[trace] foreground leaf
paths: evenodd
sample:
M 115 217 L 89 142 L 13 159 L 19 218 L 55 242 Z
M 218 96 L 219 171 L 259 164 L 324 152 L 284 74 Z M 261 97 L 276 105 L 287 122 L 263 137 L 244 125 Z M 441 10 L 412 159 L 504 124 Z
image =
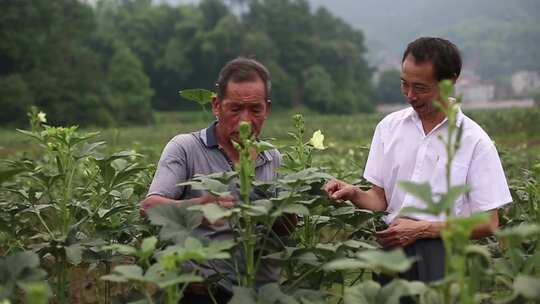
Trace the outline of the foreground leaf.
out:
M 239 209 L 229 209 L 222 207 L 215 203 L 208 203 L 210 204 L 196 205 L 192 206 L 187 209 L 190 210 L 194 210 L 202 212 L 205 218 L 213 225 L 217 220 L 231 216 L 234 212 Z
M 211 91 L 203 89 L 187 89 L 179 91 L 180 96 L 188 100 L 197 102 L 198 103 L 202 106 L 206 105 L 212 101 L 213 97 L 215 97 L 215 93 Z
M 162 226 L 160 233 L 160 238 L 163 240 L 172 240 L 176 243 L 183 243 L 193 230 L 196 227 L 202 222 L 202 215 L 200 212 L 187 210 L 190 206 L 186 204 L 181 206 L 170 204 L 165 204 L 150 208 L 147 212 L 148 218 L 153 225 Z
M 513 286 L 514 292 L 528 299 L 535 300 L 540 300 L 540 279 L 535 277 L 524 275 L 518 275 L 514 281 Z

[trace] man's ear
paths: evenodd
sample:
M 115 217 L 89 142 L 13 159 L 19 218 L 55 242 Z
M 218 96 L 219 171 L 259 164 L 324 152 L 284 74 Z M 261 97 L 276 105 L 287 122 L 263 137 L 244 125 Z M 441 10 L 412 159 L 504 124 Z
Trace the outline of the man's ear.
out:
M 456 75 L 455 73 L 452 78 L 452 82 L 454 86 L 455 85 L 457 81 L 458 77 L 457 73 Z
M 212 111 L 215 117 L 218 118 L 220 104 L 221 100 L 217 97 L 213 97 L 211 103 L 212 107 Z
M 269 98 L 266 102 L 266 117 L 269 113 L 271 108 L 272 103 L 270 99 Z

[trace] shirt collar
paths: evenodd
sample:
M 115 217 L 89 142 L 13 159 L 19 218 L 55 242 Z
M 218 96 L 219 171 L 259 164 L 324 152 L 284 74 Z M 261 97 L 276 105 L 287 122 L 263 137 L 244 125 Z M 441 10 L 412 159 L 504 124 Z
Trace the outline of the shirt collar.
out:
M 217 139 L 216 131 L 217 121 L 213 121 L 206 129 L 201 130 L 199 137 L 208 148 L 219 148 L 219 145 Z M 264 151 L 264 152 L 259 154 L 260 157 L 258 158 L 256 162 L 256 166 L 261 165 L 260 160 L 261 156 L 264 162 L 273 160 L 273 158 L 270 152 L 268 151 Z
M 457 127 L 461 127 L 462 122 L 464 118 L 464 115 L 462 111 L 461 112 L 461 107 L 459 107 L 458 110 L 456 120 L 456 125 Z
M 404 118 L 408 118 L 413 120 L 415 122 L 420 122 L 420 119 L 418 115 L 411 106 L 406 113 Z M 464 115 L 461 109 L 461 105 L 460 107 L 459 105 L 456 120 L 456 126 L 459 127 L 461 126 L 464 116 Z M 440 123 L 441 125 L 447 122 L 447 118 L 445 117 L 443 121 Z M 455 98 L 451 98 L 450 102 L 455 102 Z
M 216 129 L 217 121 L 213 121 L 206 129 L 201 130 L 200 135 L 200 137 L 204 144 L 209 148 L 216 148 L 218 147 L 218 143 L 216 133 Z

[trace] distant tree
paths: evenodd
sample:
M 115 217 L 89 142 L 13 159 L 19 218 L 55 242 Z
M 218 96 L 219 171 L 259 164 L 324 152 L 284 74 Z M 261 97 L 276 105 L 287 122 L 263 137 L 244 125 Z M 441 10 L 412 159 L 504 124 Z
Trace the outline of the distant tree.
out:
M 289 74 L 280 66 L 276 62 L 272 61 L 263 61 L 270 72 L 272 80 L 271 101 L 272 99 L 273 108 L 277 108 L 288 109 L 292 107 L 294 103 L 294 98 L 298 85 L 296 79 Z
M 15 124 L 21 126 L 26 120 L 25 114 L 33 103 L 33 98 L 25 82 L 19 74 L 13 74 L 4 77 L 0 77 L 0 123 L 5 124 Z
M 320 9 L 313 13 L 307 0 L 230 1 L 218 0 L 204 0 L 195 5 L 179 5 L 175 7 L 166 4 L 154 5 L 150 0 L 125 0 L 115 2 L 116 6 L 101 2 L 97 10 L 101 36 L 108 37 L 109 42 L 122 41 L 141 59 L 145 71 L 156 94 L 153 99 L 154 108 L 164 110 L 194 108 L 191 103 L 178 103 L 177 90 L 184 88 L 198 87 L 212 89 L 217 74 L 225 62 L 240 55 L 255 56 L 271 69 L 274 86 L 272 96 L 276 106 L 288 107 L 301 105 L 305 99 L 305 70 L 314 65 L 321 66 L 339 88 L 349 96 L 356 95 L 354 105 L 365 104 L 354 109 L 370 109 L 368 102 L 371 88 L 370 83 L 371 72 L 363 56 L 366 52 L 362 33 L 354 29 L 340 19 L 333 16 L 326 10 Z
M 224 17 L 229 14 L 229 9 L 222 0 L 204 0 L 200 2 L 199 7 L 203 17 L 203 29 L 208 30 L 215 28 L 219 21 Z
M 333 108 L 336 106 L 335 98 L 336 90 L 336 86 L 331 77 L 321 65 L 315 65 L 308 68 L 304 73 L 304 94 L 305 104 L 311 108 L 320 112 L 331 111 L 337 111 Z
M 280 49 L 266 33 L 262 31 L 247 31 L 242 38 L 242 42 L 240 54 L 244 56 L 253 57 L 263 62 L 270 72 L 272 80 L 272 87 L 271 98 L 273 102 L 273 108 L 289 108 L 293 105 L 293 101 L 298 85 L 297 79 L 290 74 L 278 63 L 279 59 Z
M 153 112 L 151 105 L 151 99 L 154 93 L 150 85 L 148 77 L 145 75 L 141 61 L 136 56 L 126 45 L 118 44 L 109 66 L 108 75 L 108 85 L 111 96 L 112 109 L 120 123 L 136 123 L 147 124 L 154 121 Z
M 346 100 L 351 102 L 349 107 L 346 111 L 353 111 L 361 109 L 367 111 L 373 107 L 368 105 L 371 88 L 370 82 L 371 72 L 363 56 L 366 52 L 362 33 L 356 30 L 338 18 L 332 16 L 326 9 L 319 9 L 313 14 L 308 1 L 304 0 L 270 0 L 266 1 L 250 1 L 250 10 L 243 19 L 244 27 L 253 30 L 264 32 L 274 44 L 278 53 L 276 63 L 289 75 L 294 79 L 296 86 L 291 105 L 298 106 L 305 102 L 321 98 L 313 96 L 304 96 L 314 88 L 312 85 L 315 80 L 319 81 L 321 77 L 329 76 L 335 85 L 336 95 L 347 96 Z M 337 111 L 344 108 L 344 103 L 338 103 L 331 108 Z M 323 103 L 319 100 L 314 102 L 320 111 Z M 320 66 L 314 70 L 308 71 L 312 66 Z M 325 72 L 320 74 L 321 68 Z M 352 100 L 349 96 L 356 96 Z
M 315 49 L 311 37 L 313 30 L 310 8 L 308 2 L 304 0 L 270 0 L 266 1 L 250 1 L 248 14 L 243 19 L 245 28 L 261 31 L 267 34 L 279 51 L 276 63 L 280 65 L 290 76 L 294 78 L 297 85 L 292 102 L 292 106 L 300 106 L 303 100 L 303 79 L 302 75 L 305 69 L 315 63 L 314 53 Z
M 466 60 L 471 63 L 475 69 L 483 78 L 490 79 L 495 79 L 502 75 L 507 75 L 520 70 L 540 69 L 540 28 L 537 21 L 532 24 L 486 18 L 479 17 L 456 24 L 448 34 L 460 48 Z M 531 14 L 538 14 L 538 12 L 531 12 Z
M 225 62 L 240 55 L 254 56 L 263 62 L 271 72 L 274 85 L 271 96 L 276 106 L 286 108 L 305 104 L 322 111 L 329 109 L 336 111 L 368 111 L 373 108 L 369 103 L 371 91 L 371 71 L 363 57 L 366 53 L 363 34 L 324 9 L 312 10 L 307 0 L 203 0 L 195 4 L 172 4 L 147 0 L 98 0 L 91 6 L 89 1 L 73 0 L 20 0 L 3 2 L 0 18 L 0 76 L 5 95 L 0 98 L 3 103 L 21 100 L 19 104 L 5 105 L 3 113 L 21 113 L 5 116 L 7 120 L 18 114 L 24 119 L 23 105 L 34 104 L 45 111 L 51 124 L 109 125 L 116 123 L 147 123 L 152 121 L 151 110 L 183 110 L 196 108 L 192 103 L 179 103 L 178 90 L 185 88 L 212 88 L 217 74 Z M 29 94 L 21 94 L 25 87 Z
M 266 64 L 273 62 L 277 64 L 277 62 L 279 59 L 280 49 L 268 35 L 266 32 L 254 30 L 255 31 L 247 31 L 242 38 L 242 44 L 240 52 L 245 56 L 253 56 Z
M 378 83 L 376 87 L 376 91 L 377 101 L 380 103 L 398 103 L 403 101 L 404 99 L 400 89 L 400 71 L 393 69 L 389 70 L 381 71 L 379 78 Z
M 371 102 L 367 92 L 360 89 L 355 88 L 351 85 L 347 85 L 340 89 L 340 88 L 337 89 L 334 108 L 336 113 L 344 113 L 367 112 L 373 112 L 375 108 L 375 104 Z
M 17 80 L 19 89 L 25 86 L 32 93 L 33 103 L 45 111 L 51 124 L 102 124 L 101 116 L 95 116 L 99 108 L 106 107 L 107 101 L 104 94 L 102 62 L 100 55 L 88 45 L 96 26 L 92 7 L 80 1 L 74 0 L 21 0 L 19 1 L 3 1 L 0 19 L 0 40 L 2 41 L 0 49 L 0 75 L 4 77 L 19 75 L 24 85 Z M 8 98 L 13 101 L 18 98 Z M 26 119 L 23 113 L 21 119 Z

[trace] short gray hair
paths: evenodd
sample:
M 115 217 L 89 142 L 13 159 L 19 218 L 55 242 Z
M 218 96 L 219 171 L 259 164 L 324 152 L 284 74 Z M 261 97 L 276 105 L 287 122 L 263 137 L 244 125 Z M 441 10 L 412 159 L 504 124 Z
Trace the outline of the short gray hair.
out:
M 270 100 L 271 83 L 270 74 L 267 68 L 263 64 L 252 58 L 242 57 L 238 57 L 226 63 L 226 64 L 220 71 L 216 84 L 217 96 L 221 99 L 225 97 L 226 92 L 229 81 L 240 82 L 252 81 L 259 78 L 264 82 L 265 86 L 266 100 Z

